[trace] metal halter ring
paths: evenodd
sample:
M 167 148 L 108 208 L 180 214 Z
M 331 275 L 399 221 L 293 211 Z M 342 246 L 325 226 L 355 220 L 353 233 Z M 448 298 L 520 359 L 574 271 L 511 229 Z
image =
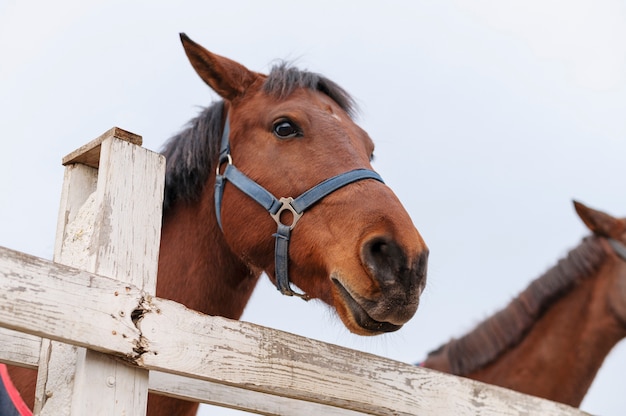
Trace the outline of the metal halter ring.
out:
M 294 200 L 292 197 L 283 197 L 278 200 L 282 205 L 275 214 L 270 214 L 275 221 L 278 225 L 283 225 L 288 226 L 291 231 L 294 228 L 299 219 L 302 217 L 303 213 L 298 213 L 295 209 L 291 204 Z M 283 224 L 280 217 L 283 211 L 286 210 L 290 211 L 292 215 L 292 221 L 291 225 Z
M 228 165 L 232 165 L 233 163 L 232 157 L 231 156 L 229 152 L 228 154 L 227 154 L 219 160 L 219 162 L 216 168 L 216 175 L 218 176 L 222 175 L 220 173 L 220 167 L 225 163 Z

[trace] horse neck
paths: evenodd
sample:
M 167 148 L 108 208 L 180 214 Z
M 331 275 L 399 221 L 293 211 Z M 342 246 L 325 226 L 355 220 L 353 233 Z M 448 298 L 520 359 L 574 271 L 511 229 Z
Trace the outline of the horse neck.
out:
M 616 319 L 607 303 L 608 299 L 609 281 L 602 277 L 610 272 L 611 265 L 606 262 L 593 276 L 586 279 L 552 304 L 541 316 L 521 341 L 485 367 L 466 375 L 470 378 L 575 406 L 579 406 L 605 358 L 611 350 L 626 334 L 626 330 Z
M 197 203 L 179 202 L 169 209 L 163 220 L 157 287 L 157 296 L 174 300 L 190 308 L 206 314 L 222 316 L 233 319 L 240 318 L 258 280 L 261 272 L 252 270 L 230 251 L 216 222 L 212 199 L 203 195 Z

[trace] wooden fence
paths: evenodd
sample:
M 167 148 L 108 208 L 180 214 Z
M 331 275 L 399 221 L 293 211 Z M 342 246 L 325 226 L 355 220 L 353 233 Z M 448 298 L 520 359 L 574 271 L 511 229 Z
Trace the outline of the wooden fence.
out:
M 203 315 L 174 302 L 155 297 L 165 162 L 162 156 L 140 147 L 141 137 L 115 127 L 62 160 L 66 166 L 53 262 L 0 247 L 0 362 L 39 369 L 35 415 L 144 415 L 148 391 L 269 415 L 486 415 L 584 415 L 580 410 L 500 388 L 244 322 Z

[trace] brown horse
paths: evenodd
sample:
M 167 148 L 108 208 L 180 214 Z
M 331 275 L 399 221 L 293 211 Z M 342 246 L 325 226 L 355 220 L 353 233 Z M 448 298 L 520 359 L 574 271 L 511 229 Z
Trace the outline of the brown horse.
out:
M 373 170 L 370 163 L 374 148 L 372 140 L 353 120 L 354 104 L 350 96 L 335 83 L 318 74 L 298 70 L 285 64 L 278 65 L 267 75 L 254 72 L 233 61 L 210 52 L 181 34 L 184 49 L 195 71 L 223 99 L 205 109 L 180 133 L 167 141 L 163 152 L 167 160 L 165 196 L 157 295 L 174 300 L 202 313 L 239 319 L 262 272 L 266 272 L 282 293 L 310 299 L 317 298 L 332 307 L 349 330 L 359 335 L 373 335 L 397 330 L 415 314 L 426 281 L 427 247 L 398 199 Z M 197 404 L 151 394 L 147 411 L 153 416 L 196 414 Z M 11 371 L 16 385 L 32 408 L 34 385 L 33 373 L 25 377 L 23 368 Z
M 574 406 L 579 406 L 605 358 L 613 347 L 626 336 L 626 219 L 618 219 L 574 201 L 576 211 L 593 234 L 585 239 L 555 266 L 533 282 L 504 309 L 482 322 L 472 331 L 458 339 L 454 339 L 430 354 L 422 366 L 500 386 Z

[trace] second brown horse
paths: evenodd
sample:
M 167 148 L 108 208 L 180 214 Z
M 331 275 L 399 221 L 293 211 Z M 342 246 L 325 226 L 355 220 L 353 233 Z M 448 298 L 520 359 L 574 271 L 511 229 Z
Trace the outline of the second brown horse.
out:
M 471 332 L 442 346 L 430 354 L 422 366 L 500 386 L 574 406 L 580 405 L 605 358 L 614 346 L 626 336 L 626 219 L 619 219 L 574 201 L 577 213 L 593 234 L 585 239 L 555 266 L 533 282 L 505 308 L 481 323 Z

